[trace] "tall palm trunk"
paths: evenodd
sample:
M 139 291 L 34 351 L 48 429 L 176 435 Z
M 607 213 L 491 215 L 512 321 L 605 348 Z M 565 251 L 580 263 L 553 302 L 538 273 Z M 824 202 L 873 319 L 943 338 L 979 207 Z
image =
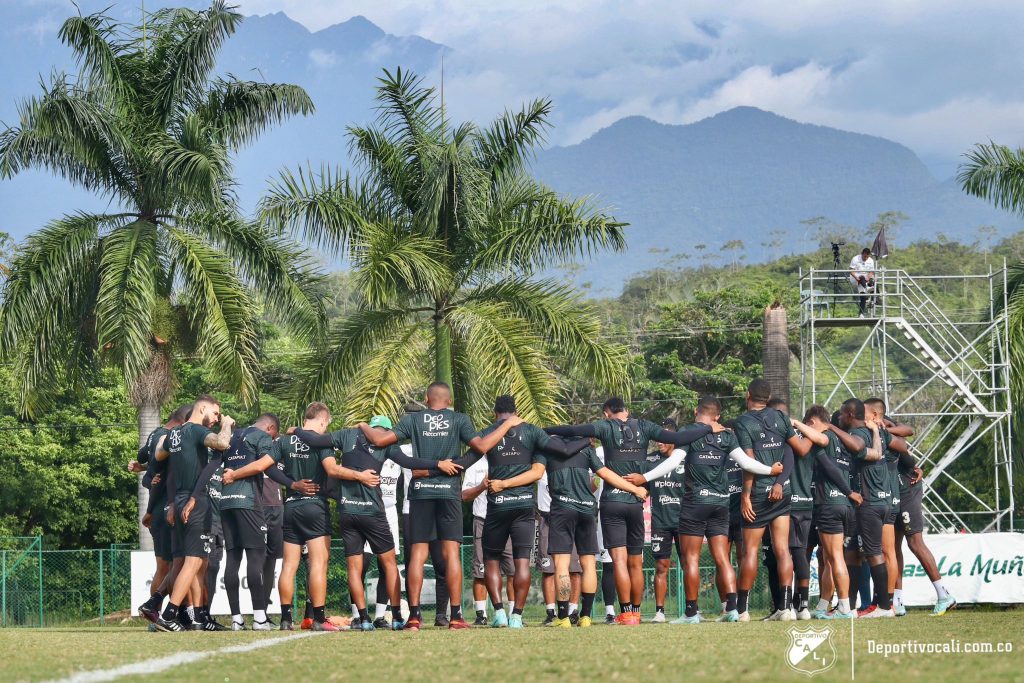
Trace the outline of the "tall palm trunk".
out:
M 150 434 L 161 424 L 161 407 L 171 397 L 172 385 L 171 363 L 168 354 L 160 348 L 165 343 L 157 339 L 150 365 L 132 384 L 129 390 L 130 401 L 138 408 L 139 443 L 141 448 Z M 139 545 L 142 550 L 153 550 L 152 538 L 148 530 L 143 526 L 142 519 L 146 512 L 149 501 L 149 492 L 142 484 L 142 476 L 140 473 L 138 484 L 138 515 Z
M 442 314 L 439 310 L 434 316 L 435 340 L 435 381 L 444 382 L 452 387 L 453 379 L 451 337 L 451 331 L 448 325 L 443 321 Z
M 773 397 L 783 399 L 788 405 L 790 392 L 788 333 L 786 309 L 779 302 L 775 302 L 764 311 L 762 360 L 764 377 L 770 384 Z
M 140 447 L 144 444 L 149 434 L 160 425 L 160 405 L 152 400 L 138 406 L 138 423 Z M 152 537 L 147 528 L 143 526 L 142 519 L 147 510 L 149 499 L 149 491 L 142 484 L 143 474 L 138 474 L 138 518 L 139 546 L 141 550 L 153 550 L 153 544 Z

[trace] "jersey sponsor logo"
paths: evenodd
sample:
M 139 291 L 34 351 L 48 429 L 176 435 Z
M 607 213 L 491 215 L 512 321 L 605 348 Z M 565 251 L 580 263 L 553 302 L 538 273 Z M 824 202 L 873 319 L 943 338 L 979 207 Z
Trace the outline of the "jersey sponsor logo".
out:
M 554 499 L 566 504 L 585 505 L 583 506 L 592 507 L 595 505 L 594 501 L 589 501 L 579 500 L 564 494 L 557 494 Z
M 831 638 L 832 632 L 830 628 L 817 629 L 812 627 L 806 628 L 791 627 L 789 631 L 790 643 L 786 653 L 786 664 L 795 671 L 809 676 L 813 676 L 829 670 L 835 665 L 837 654 Z
M 171 446 L 175 448 L 180 447 L 181 443 L 181 432 L 178 430 L 172 430 L 169 435 L 169 441 Z
M 541 559 L 541 565 L 544 569 L 551 566 L 551 559 L 547 557 L 545 557 Z
M 339 502 L 342 505 L 362 506 L 367 507 L 371 507 L 374 505 L 374 501 L 370 500 L 362 500 L 352 499 L 342 496 Z
M 808 502 L 813 502 L 813 497 L 808 497 L 802 496 L 794 492 L 791 496 L 791 503 Z
M 843 492 L 837 489 L 830 489 L 828 495 L 832 498 L 844 498 L 847 496 Z
M 529 494 L 515 495 L 498 495 L 493 498 L 494 503 L 499 505 L 504 503 L 511 502 L 528 500 L 532 500 L 533 498 L 532 494 L 528 493 Z
M 678 481 L 674 481 L 669 479 L 658 479 L 650 483 L 657 489 L 661 489 L 666 488 L 670 489 L 683 487 L 683 483 Z
M 726 498 L 730 497 L 728 493 L 722 493 L 704 488 L 699 491 L 699 495 L 709 497 Z
M 450 484 L 446 483 L 435 483 L 429 482 L 417 481 L 413 483 L 413 488 L 418 490 L 423 489 L 443 489 L 447 490 L 451 488 Z
M 663 495 L 658 497 L 657 501 L 659 505 L 680 505 L 680 501 L 677 497 Z
M 292 449 L 296 454 L 301 453 L 305 453 L 309 451 L 310 447 L 296 435 L 292 435 L 290 439 L 289 444 L 292 448 Z
M 422 435 L 426 437 L 432 437 L 447 436 L 450 426 L 450 422 L 444 414 L 437 414 L 423 413 L 424 430 Z
M 880 499 L 888 498 L 892 496 L 891 491 L 885 490 L 887 491 L 879 491 L 875 492 L 876 497 Z

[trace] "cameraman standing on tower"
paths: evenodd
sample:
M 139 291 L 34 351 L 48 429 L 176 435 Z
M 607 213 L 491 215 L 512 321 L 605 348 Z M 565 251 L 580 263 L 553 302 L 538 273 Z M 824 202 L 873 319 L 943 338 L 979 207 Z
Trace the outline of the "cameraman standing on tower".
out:
M 864 319 L 869 294 L 873 294 L 875 284 L 874 280 L 875 264 L 870 248 L 864 248 L 859 255 L 853 257 L 850 263 L 850 282 L 856 287 L 858 294 L 859 317 Z

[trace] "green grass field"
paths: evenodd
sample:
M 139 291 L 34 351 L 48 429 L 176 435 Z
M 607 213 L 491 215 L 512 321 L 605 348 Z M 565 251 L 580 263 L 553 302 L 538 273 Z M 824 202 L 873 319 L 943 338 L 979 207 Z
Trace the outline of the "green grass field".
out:
M 518 631 L 482 629 L 453 633 L 429 627 L 418 633 L 353 633 L 319 634 L 274 644 L 286 634 L 228 633 L 159 634 L 146 632 L 143 627 L 109 627 L 86 629 L 11 629 L 0 631 L 0 678 L 4 681 L 49 681 L 90 673 L 73 679 L 81 681 L 157 679 L 167 681 L 264 681 L 381 679 L 414 681 L 425 680 L 633 680 L 640 678 L 651 681 L 752 679 L 757 681 L 807 680 L 807 676 L 791 671 L 786 663 L 791 623 L 754 623 L 744 624 L 704 624 L 697 626 L 647 625 L 627 627 L 596 625 L 588 630 L 533 627 Z M 1024 680 L 1024 631 L 1020 612 L 980 612 L 963 610 L 937 619 L 917 611 L 902 619 L 862 621 L 858 623 L 799 622 L 797 628 L 830 626 L 837 657 L 834 666 L 813 680 L 851 680 L 851 625 L 855 632 L 856 680 L 945 681 Z M 869 653 L 869 641 L 887 645 L 909 641 L 920 643 L 1012 643 L 1014 652 L 985 654 L 903 654 L 886 657 Z M 155 675 L 142 668 L 163 657 L 173 664 Z M 268 646 L 245 652 L 221 651 L 258 642 Z M 116 673 L 108 670 L 134 663 L 141 667 Z

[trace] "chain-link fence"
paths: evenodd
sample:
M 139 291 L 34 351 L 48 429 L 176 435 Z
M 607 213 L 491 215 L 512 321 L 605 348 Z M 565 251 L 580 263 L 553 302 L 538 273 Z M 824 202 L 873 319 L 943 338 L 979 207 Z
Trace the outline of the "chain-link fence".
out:
M 42 537 L 0 538 L 0 627 L 29 626 L 101 625 L 121 622 L 135 616 L 135 606 L 131 604 L 131 556 L 133 549 L 122 544 L 105 549 L 65 550 L 44 550 Z M 328 582 L 328 610 L 346 615 L 350 607 L 345 554 L 339 539 L 335 539 L 331 547 Z M 720 610 L 713 563 L 705 547 L 701 557 L 699 607 L 705 615 L 717 614 Z M 668 578 L 668 593 L 665 606 L 670 618 L 683 610 L 682 573 L 674 556 Z M 463 602 L 468 609 L 472 604 L 473 538 L 467 537 L 462 548 Z M 654 562 L 649 545 L 645 550 L 644 568 L 646 584 L 643 612 L 650 615 L 654 610 Z M 770 601 L 762 568 L 750 597 L 751 610 L 768 609 Z M 295 603 L 300 609 L 305 598 L 306 570 L 303 561 L 296 577 Z M 542 606 L 541 574 L 534 570 L 531 604 Z M 425 594 L 433 592 L 434 568 L 428 565 L 425 572 Z M 372 588 L 377 578 L 376 560 L 369 565 L 366 584 Z M 595 612 L 599 615 L 603 596 L 599 592 Z M 424 599 L 423 606 L 427 611 L 433 607 L 433 601 Z M 368 589 L 367 598 L 372 605 L 374 593 Z M 618 604 L 613 595 L 607 603 Z M 598 562 L 599 584 L 602 565 Z

